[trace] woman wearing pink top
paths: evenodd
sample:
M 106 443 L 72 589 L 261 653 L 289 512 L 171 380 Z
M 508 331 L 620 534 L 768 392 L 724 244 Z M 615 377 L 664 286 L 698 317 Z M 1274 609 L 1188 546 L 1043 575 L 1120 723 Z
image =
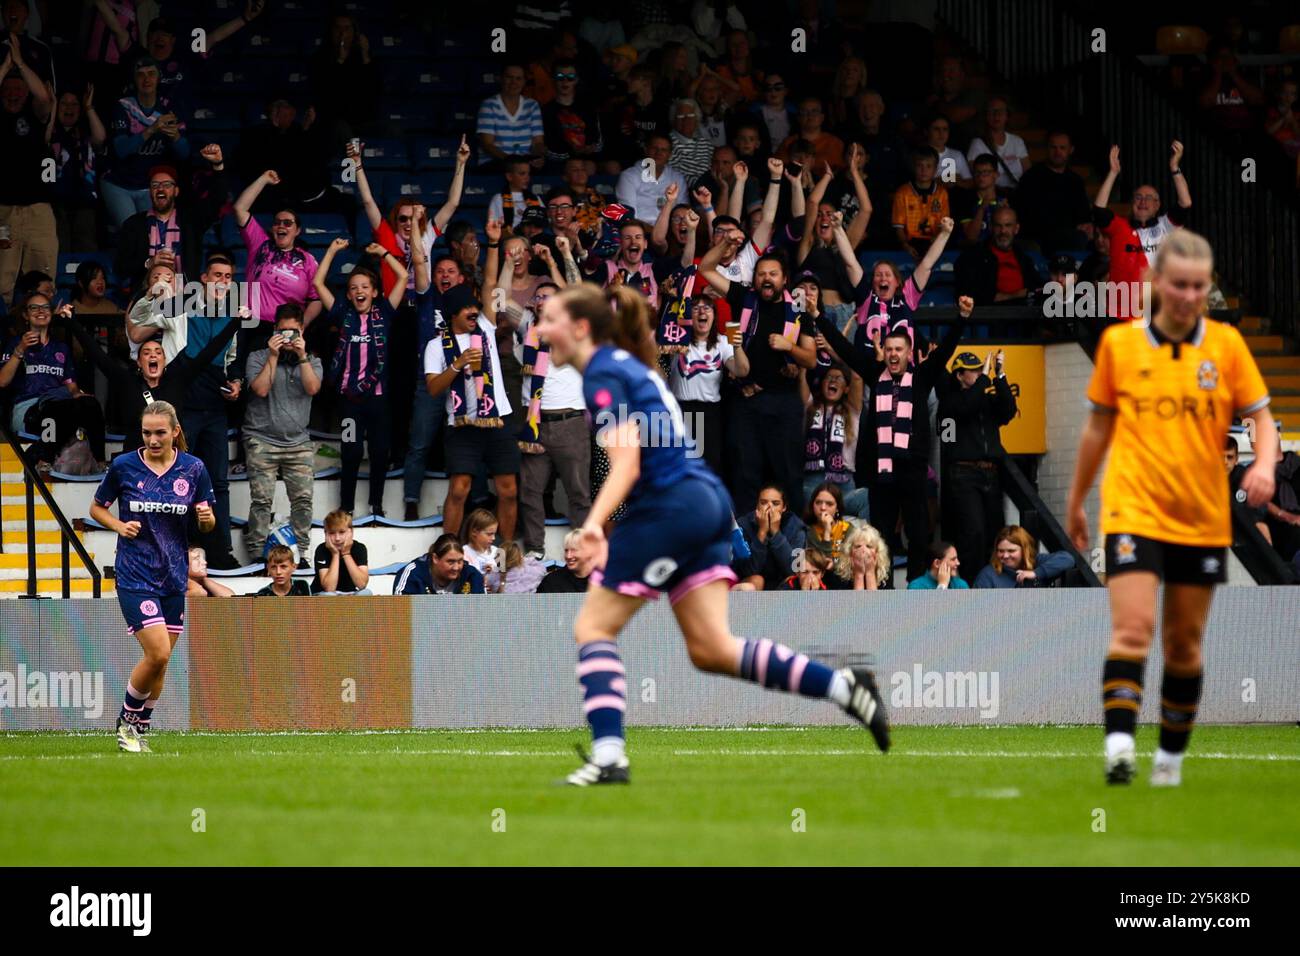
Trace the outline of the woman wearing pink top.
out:
M 257 328 L 241 331 L 238 361 L 242 364 L 250 352 L 265 347 L 274 329 L 276 309 L 283 304 L 290 303 L 303 308 L 304 327 L 308 328 L 321 311 L 322 305 L 312 283 L 318 264 L 314 257 L 297 243 L 302 229 L 297 213 L 287 208 L 276 211 L 272 219 L 270 236 L 250 212 L 264 187 L 280 183 L 279 175 L 273 170 L 267 170 L 244 190 L 234 204 L 234 214 L 249 255 L 246 272 L 249 285 L 249 307 L 260 322 Z

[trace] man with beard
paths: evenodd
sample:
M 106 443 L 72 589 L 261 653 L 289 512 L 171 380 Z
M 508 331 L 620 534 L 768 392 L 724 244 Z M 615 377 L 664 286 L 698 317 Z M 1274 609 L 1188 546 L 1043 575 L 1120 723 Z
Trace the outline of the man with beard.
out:
M 870 355 L 856 349 L 829 320 L 820 319 L 815 326 L 841 361 L 862 376 L 866 387 L 857 448 L 856 479 L 869 486 L 869 510 L 873 524 L 882 532 L 894 553 L 901 553 L 896 531 L 901 514 L 907 539 L 908 582 L 925 575 L 931 564 L 927 482 L 929 454 L 932 431 L 928 409 L 929 395 L 944 374 L 975 304 L 963 295 L 957 304 L 962 323 L 952 323 L 942 341 L 913 360 L 912 339 L 906 327 L 895 327 L 874 340 Z M 951 232 L 952 222 L 948 220 L 944 229 Z
M 781 487 L 792 512 L 802 510 L 804 407 L 798 387 L 801 370 L 816 367 L 815 327 L 804 312 L 797 311 L 787 288 L 786 266 L 780 257 L 763 255 L 755 261 L 752 287 L 733 281 L 717 269 L 722 259 L 735 256 L 735 239 L 730 237 L 715 244 L 700 262 L 700 275 L 728 301 L 733 317 L 740 323 L 743 346 L 750 362 L 750 373 L 740 384 L 741 395 L 735 405 L 731 423 L 733 462 L 732 492 L 735 506 L 743 511 L 753 508 L 767 474 Z M 778 191 L 781 169 L 774 174 Z
M 153 167 L 148 176 L 151 209 L 126 218 L 119 234 L 114 263 L 114 273 L 132 292 L 137 288 L 155 263 L 169 265 L 178 275 L 187 272 L 192 275 L 203 262 L 203 236 L 216 220 L 227 195 L 222 148 L 212 143 L 199 152 L 210 163 L 211 173 L 204 196 L 191 202 L 187 201 L 175 168 L 168 166 Z
M 1040 289 L 1044 283 L 1035 266 L 1016 241 L 1019 230 L 1017 213 L 1012 206 L 1000 206 L 993 214 L 991 236 L 988 242 L 963 252 L 954 266 L 958 295 L 971 297 L 977 305 L 1024 304 L 1030 292 Z

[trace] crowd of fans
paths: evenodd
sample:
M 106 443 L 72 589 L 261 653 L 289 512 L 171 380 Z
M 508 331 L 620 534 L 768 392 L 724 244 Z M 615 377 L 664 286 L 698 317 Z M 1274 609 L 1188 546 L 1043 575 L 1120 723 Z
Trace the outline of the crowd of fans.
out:
M 546 297 L 577 281 L 636 288 L 655 308 L 661 369 L 706 462 L 728 482 L 738 513 L 736 568 L 744 588 L 892 588 L 892 555 L 905 555 L 910 586 L 1047 584 L 1064 570 L 1021 529 L 1002 527 L 999 431 L 1017 412 L 1001 354 L 956 353 L 980 307 L 1031 302 L 1047 280 L 1126 278 L 1192 205 L 1172 143 L 1169 169 L 1178 207 L 1164 212 L 1155 186 L 1137 189 L 1132 220 L 1108 212 L 1120 154 L 1093 200 L 1072 165 L 1071 133 L 1052 130 L 1044 162 L 1031 162 L 1010 98 L 971 83 L 959 56 L 939 57 L 932 84 L 886 100 L 866 60 L 864 34 L 804 1 L 780 21 L 805 32 L 806 51 L 795 52 L 761 5 L 649 0 L 624 11 L 595 5 L 584 15 L 519 6 L 509 53 L 495 55 L 496 92 L 480 102 L 470 128 L 457 129 L 440 205 L 378 189 L 373 144 L 402 132 L 384 110 L 383 54 L 351 12 L 328 16 L 303 94 L 265 89 L 265 117 L 225 147 L 193 128 L 211 90 L 197 79 L 234 36 L 277 15 L 261 0 L 208 31 L 197 54 L 163 3 L 93 0 L 65 64 L 42 41 L 61 29 L 24 0 L 5 0 L 0 95 L 0 292 L 10 330 L 0 364 L 6 424 L 31 436 L 44 471 L 102 470 L 106 427 L 121 428 L 131 451 L 141 402 L 164 397 L 181 409 L 185 440 L 213 476 L 217 523 L 191 567 L 193 592 L 219 593 L 205 570 L 238 567 L 231 538 L 230 474 L 244 472 L 252 500 L 242 544 L 250 561 L 267 560 L 271 595 L 297 593 L 293 571 L 314 567 L 311 594 L 367 593 L 367 552 L 351 533 L 357 483 L 368 460 L 368 513 L 383 519 L 388 471 L 403 469 L 403 522 L 418 523 L 425 470 L 440 465 L 449 477 L 440 538 L 397 576 L 396 593 L 582 590 L 572 561 L 544 576 L 544 532 L 561 485 L 571 525 L 580 526 L 607 465 L 589 430 L 577 372 L 551 365 L 534 321 Z M 341 479 L 323 543 L 309 559 L 316 454 L 312 427 L 340 434 Z M 954 252 L 958 319 L 929 339 L 916 327 L 916 315 L 944 253 Z M 107 249 L 113 256 L 83 261 L 70 297 L 55 288 L 59 254 Z M 352 234 L 312 243 L 303 216 L 342 214 Z M 290 503 L 291 542 L 272 534 L 272 500 L 282 481 Z M 466 208 L 467 186 L 493 176 L 484 220 Z M 954 429 L 940 437 L 941 482 L 931 466 L 933 404 Z M 91 393 L 95 368 L 112 383 L 106 405 Z M 244 249 L 214 244 L 227 219 Z M 239 427 L 240 454 L 229 461 L 227 429 Z

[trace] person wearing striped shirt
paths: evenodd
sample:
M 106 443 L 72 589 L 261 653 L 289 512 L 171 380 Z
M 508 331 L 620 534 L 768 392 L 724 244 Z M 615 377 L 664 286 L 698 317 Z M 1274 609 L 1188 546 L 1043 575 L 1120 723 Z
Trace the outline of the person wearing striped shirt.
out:
M 669 165 L 680 173 L 688 185 L 693 187 L 702 176 L 709 171 L 714 150 L 713 144 L 701 134 L 700 109 L 695 99 L 683 98 L 675 101 L 673 111 L 673 124 L 671 132 L 672 151 Z
M 479 167 L 490 169 L 514 155 L 527 155 L 535 168 L 542 168 L 545 156 L 544 124 L 540 106 L 536 101 L 522 95 L 526 77 L 524 66 L 513 62 L 503 68 L 500 77 L 500 92 L 482 102 L 478 112 L 476 129 L 480 148 Z

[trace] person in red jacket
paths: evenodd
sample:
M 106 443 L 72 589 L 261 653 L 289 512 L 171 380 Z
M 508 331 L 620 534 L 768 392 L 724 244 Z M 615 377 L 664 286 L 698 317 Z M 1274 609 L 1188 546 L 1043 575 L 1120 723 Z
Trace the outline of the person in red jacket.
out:
M 1177 197 L 1177 207 L 1161 214 L 1159 194 L 1153 185 L 1143 184 L 1134 191 L 1132 215 L 1126 220 L 1114 215 L 1107 207 L 1113 187 L 1121 169 L 1118 145 L 1112 147 L 1109 156 L 1109 171 L 1094 200 L 1094 222 L 1099 229 L 1106 233 L 1110 241 L 1110 283 L 1127 285 L 1129 296 L 1120 295 L 1108 300 L 1116 307 L 1112 319 L 1128 320 L 1138 316 L 1142 309 L 1142 286 L 1149 262 L 1164 239 L 1174 228 L 1188 224 L 1186 210 L 1190 209 L 1192 202 L 1189 189 L 1180 167 L 1184 146 L 1176 140 L 1171 143 L 1169 166 Z

